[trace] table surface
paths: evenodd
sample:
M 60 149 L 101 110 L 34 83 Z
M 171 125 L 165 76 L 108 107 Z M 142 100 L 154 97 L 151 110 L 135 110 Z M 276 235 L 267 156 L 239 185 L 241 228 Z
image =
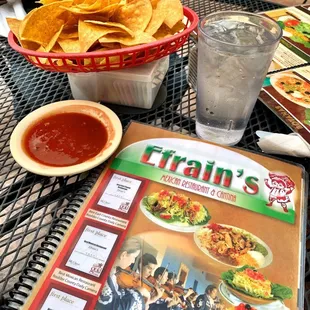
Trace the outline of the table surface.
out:
M 18 54 L 11 49 L 5 39 L 1 37 L 0 42 L 0 192 L 0 296 L 3 303 L 10 298 L 12 291 L 22 272 L 47 235 L 57 222 L 64 209 L 78 204 L 95 182 L 102 166 L 84 174 L 61 178 L 41 177 L 27 172 L 16 163 L 11 156 L 9 148 L 9 140 L 12 132 L 19 120 L 32 111 L 48 103 L 72 98 L 70 88 L 66 74 L 45 72 L 34 67 L 28 63 Z M 195 137 L 195 111 L 196 97 L 194 92 L 188 86 L 184 69 L 188 62 L 188 52 L 192 42 L 188 42 L 180 51 L 170 57 L 170 67 L 163 84 L 168 96 L 163 104 L 151 111 L 145 111 L 141 113 L 118 113 L 124 127 L 134 120 L 190 135 Z M 256 143 L 257 139 L 255 133 L 258 129 L 274 132 L 289 133 L 290 129 L 283 123 L 267 108 L 262 103 L 257 102 L 244 135 L 238 146 L 253 151 L 260 151 Z M 183 3 L 197 12 L 200 17 L 219 10 L 238 10 L 254 12 L 259 12 L 278 8 L 275 4 L 252 0 L 184 0 Z M 306 301 L 305 308 L 310 308 L 310 271 L 309 267 L 310 253 L 307 253 L 306 270 Z M 304 165 L 309 172 L 309 160 L 284 157 L 280 158 Z M 309 242 L 310 234 L 307 234 L 307 243 Z

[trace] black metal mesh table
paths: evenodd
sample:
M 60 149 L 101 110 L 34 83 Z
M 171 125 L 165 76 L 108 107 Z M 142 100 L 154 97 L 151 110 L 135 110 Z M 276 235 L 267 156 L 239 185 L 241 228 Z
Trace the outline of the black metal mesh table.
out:
M 72 98 L 66 74 L 44 72 L 27 63 L 24 59 L 10 48 L 6 40 L 2 38 L 0 42 L 0 190 L 0 297 L 0 307 L 6 303 L 14 289 L 14 283 L 17 282 L 22 272 L 51 229 L 57 222 L 63 210 L 75 204 L 81 200 L 81 193 L 85 194 L 93 185 L 100 171 L 101 167 L 80 175 L 62 178 L 50 178 L 37 176 L 25 171 L 12 159 L 9 149 L 9 141 L 11 133 L 19 120 L 35 109 L 49 103 Z M 134 120 L 190 135 L 195 136 L 195 109 L 196 99 L 195 94 L 189 87 L 186 81 L 185 67 L 188 61 L 188 51 L 192 43 L 188 42 L 180 51 L 170 57 L 170 67 L 164 82 L 167 92 L 166 101 L 156 109 L 138 114 L 118 114 L 124 127 L 132 120 Z M 290 129 L 286 126 L 259 101 L 254 110 L 244 135 L 238 147 L 259 151 L 255 134 L 256 130 L 264 130 L 274 132 L 289 133 Z M 251 0 L 184 0 L 184 5 L 188 6 L 195 10 L 201 17 L 209 13 L 220 10 L 239 10 L 257 12 L 274 9 L 276 5 L 266 2 Z M 306 307 L 310 309 L 310 251 L 307 255 L 306 270 Z M 309 171 L 309 161 L 305 159 L 288 158 L 282 157 L 304 165 Z M 307 235 L 307 244 L 310 239 L 310 234 Z

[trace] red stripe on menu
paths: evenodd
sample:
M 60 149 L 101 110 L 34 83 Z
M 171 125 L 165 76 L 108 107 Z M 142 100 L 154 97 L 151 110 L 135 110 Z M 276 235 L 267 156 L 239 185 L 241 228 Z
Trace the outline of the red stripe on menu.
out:
M 66 242 L 63 246 L 61 251 L 36 296 L 32 296 L 34 299 L 28 309 L 31 310 L 37 310 L 41 308 L 50 292 L 51 289 L 54 288 L 87 301 L 86 305 L 84 309 L 94 309 L 101 291 L 115 260 L 117 255 L 130 227 L 132 221 L 139 206 L 139 203 L 144 196 L 144 194 L 149 183 L 149 180 L 125 173 L 109 169 L 106 173 L 83 212 Z M 87 224 L 97 228 L 103 229 L 118 235 L 118 237 L 116 241 L 100 277 L 96 277 L 71 268 L 66 266 L 65 265 Z M 98 202 L 105 189 L 109 183 L 114 173 L 141 181 L 140 186 L 129 210 L 127 214 L 119 211 L 98 206 Z M 57 267 L 63 270 L 96 282 L 100 283 L 100 288 L 98 294 L 94 295 L 54 280 L 51 277 Z M 105 213 L 118 216 L 120 218 L 128 220 L 128 227 L 124 230 L 85 217 L 86 213 L 91 209 L 98 210 Z

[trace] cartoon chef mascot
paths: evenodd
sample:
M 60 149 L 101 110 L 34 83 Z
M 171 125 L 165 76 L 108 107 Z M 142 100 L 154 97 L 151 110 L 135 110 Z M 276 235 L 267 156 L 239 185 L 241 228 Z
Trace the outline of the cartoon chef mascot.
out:
M 269 175 L 270 181 L 269 179 L 265 179 L 265 184 L 270 190 L 269 198 L 269 202 L 265 205 L 271 207 L 275 201 L 281 205 L 283 209 L 284 212 L 288 212 L 287 204 L 291 201 L 289 196 L 293 191 L 295 188 L 295 184 L 288 176 L 279 174 L 271 173 L 269 173 Z

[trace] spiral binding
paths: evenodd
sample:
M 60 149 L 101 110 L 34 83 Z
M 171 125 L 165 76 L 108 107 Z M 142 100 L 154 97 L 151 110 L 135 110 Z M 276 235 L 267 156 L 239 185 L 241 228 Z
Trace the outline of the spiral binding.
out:
M 88 178 L 72 200 L 64 209 L 64 210 L 57 220 L 55 224 L 51 227 L 49 235 L 47 235 L 41 245 L 29 260 L 28 265 L 24 270 L 17 283 L 15 283 L 14 288 L 9 293 L 9 298 L 5 298 L 5 305 L 1 307 L 1 310 L 17 310 L 21 308 L 31 292 L 38 279 L 43 272 L 48 263 L 75 217 L 80 207 L 91 190 L 98 178 L 104 167 L 103 164 L 92 171 L 91 175 Z

